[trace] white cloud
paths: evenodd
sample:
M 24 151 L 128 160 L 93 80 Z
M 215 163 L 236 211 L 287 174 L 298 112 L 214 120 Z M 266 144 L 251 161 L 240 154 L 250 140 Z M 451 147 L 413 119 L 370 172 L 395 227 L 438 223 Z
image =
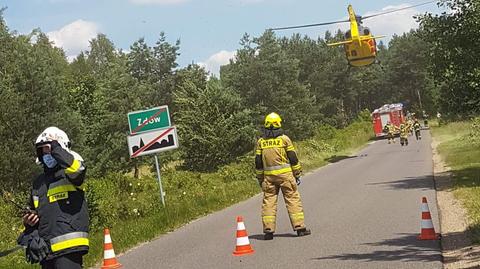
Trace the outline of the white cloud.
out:
M 236 51 L 230 51 L 222 50 L 210 56 L 207 60 L 203 62 L 199 62 L 198 64 L 203 67 L 212 74 L 218 76 L 220 70 L 220 66 L 225 65 L 229 63 L 229 60 L 234 58 L 236 54 Z
M 67 55 L 68 59 L 72 59 L 82 51 L 88 49 L 89 45 L 89 40 L 95 37 L 99 32 L 99 27 L 94 22 L 90 22 L 82 20 L 77 20 L 64 26 L 60 29 L 55 31 L 49 32 L 47 34 L 49 38 L 53 42 L 55 46 L 63 48 Z
M 389 40 L 393 34 L 400 35 L 413 29 L 418 29 L 418 24 L 413 17 L 421 12 L 413 8 L 399 11 L 393 13 L 387 14 L 380 16 L 371 18 L 364 21 L 363 25 L 369 27 L 374 35 L 386 35 Z M 404 8 L 410 6 L 409 4 L 401 4 L 394 6 L 388 6 L 378 11 L 373 11 L 363 14 L 363 16 L 367 16 L 379 13 L 391 11 L 397 9 Z
M 178 4 L 183 3 L 189 1 L 187 0 L 129 0 L 131 3 L 141 5 L 149 5 L 153 4 L 166 5 Z

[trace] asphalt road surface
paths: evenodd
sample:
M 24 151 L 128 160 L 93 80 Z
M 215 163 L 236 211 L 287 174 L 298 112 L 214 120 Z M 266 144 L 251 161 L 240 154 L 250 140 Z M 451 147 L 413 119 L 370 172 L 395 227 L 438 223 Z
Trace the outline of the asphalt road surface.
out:
M 290 226 L 283 199 L 279 198 L 279 208 L 276 234 L 273 241 L 263 241 L 261 221 L 261 195 L 257 196 L 221 211 L 202 218 L 157 239 L 134 249 L 118 257 L 124 268 L 308 268 L 442 268 L 439 241 L 422 241 L 415 239 L 420 232 L 421 200 L 423 196 L 427 197 L 435 229 L 439 233 L 438 218 L 433 179 L 432 157 L 429 131 L 423 131 L 423 139 L 418 143 L 412 135 L 409 147 L 401 147 L 397 138 L 396 144 L 388 145 L 385 140 L 376 141 L 353 156 L 339 156 L 331 160 L 331 164 L 304 177 L 300 189 L 305 211 L 306 224 L 312 231 L 312 236 L 296 237 Z M 254 254 L 238 257 L 231 255 L 235 248 L 236 220 L 237 215 L 243 216 Z

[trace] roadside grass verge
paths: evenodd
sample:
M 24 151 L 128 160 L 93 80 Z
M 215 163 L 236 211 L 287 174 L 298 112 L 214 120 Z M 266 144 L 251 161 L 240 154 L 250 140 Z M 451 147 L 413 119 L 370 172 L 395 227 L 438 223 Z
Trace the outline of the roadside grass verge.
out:
M 160 202 L 158 183 L 154 173 L 137 179 L 129 175 L 113 173 L 104 178 L 89 178 L 86 186 L 91 225 L 90 240 L 90 252 L 85 258 L 85 267 L 93 266 L 103 259 L 103 227 L 110 228 L 116 253 L 121 253 L 141 243 L 146 242 L 175 229 L 193 220 L 252 197 L 261 191 L 254 176 L 254 157 L 252 153 L 240 158 L 234 163 L 222 167 L 213 173 L 202 173 L 177 170 L 173 167 L 163 167 L 162 172 L 162 181 L 165 193 L 165 209 Z M 370 118 L 365 117 L 340 130 L 327 126 L 320 127 L 313 138 L 295 143 L 299 158 L 305 171 L 313 170 L 326 164 L 346 158 L 352 152 L 364 146 L 373 135 Z M 23 251 L 7 252 L 16 246 L 15 240 L 21 229 L 20 220 L 12 215 L 14 210 L 10 205 L 0 204 L 0 217 L 6 221 L 0 224 L 0 268 L 39 268 L 24 263 Z
M 471 122 L 456 122 L 441 126 L 432 128 L 432 133 L 435 139 L 441 143 L 437 148 L 447 164 L 452 170 L 454 178 L 453 189 L 454 196 L 461 201 L 467 211 L 470 225 L 469 229 L 472 235 L 472 241 L 477 244 L 480 243 L 480 137 L 478 137 L 478 127 L 479 117 Z

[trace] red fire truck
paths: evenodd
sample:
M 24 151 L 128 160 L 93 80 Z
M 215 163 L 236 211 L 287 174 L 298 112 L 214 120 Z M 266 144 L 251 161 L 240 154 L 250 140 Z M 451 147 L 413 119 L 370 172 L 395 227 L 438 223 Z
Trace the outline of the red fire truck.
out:
M 376 137 L 382 137 L 386 135 L 383 131 L 385 125 L 390 122 L 395 126 L 399 127 L 401 123 L 405 123 L 405 117 L 403 109 L 403 104 L 400 103 L 396 104 L 386 104 L 379 108 L 373 111 L 372 115 L 373 125 L 374 132 Z

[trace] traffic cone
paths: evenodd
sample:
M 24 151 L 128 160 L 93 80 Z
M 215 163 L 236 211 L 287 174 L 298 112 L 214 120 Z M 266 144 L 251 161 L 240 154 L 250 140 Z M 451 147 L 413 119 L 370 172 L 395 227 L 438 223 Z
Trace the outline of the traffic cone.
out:
M 109 229 L 105 228 L 104 233 L 104 239 L 105 237 L 104 244 L 104 258 L 103 265 L 100 269 L 113 269 L 122 267 L 122 266 L 117 260 L 115 256 L 115 252 L 114 251 L 112 242 Z
M 421 211 L 422 209 L 421 229 L 421 233 L 417 238 L 420 240 L 436 240 L 440 238 L 439 234 L 436 234 L 434 228 L 431 217 L 426 197 L 422 197 L 422 204 Z
M 249 240 L 247 232 L 243 221 L 243 217 L 239 216 L 237 216 L 237 222 L 236 243 L 236 248 L 234 252 L 233 253 L 234 256 L 240 256 L 253 253 L 254 251 L 251 246 Z

